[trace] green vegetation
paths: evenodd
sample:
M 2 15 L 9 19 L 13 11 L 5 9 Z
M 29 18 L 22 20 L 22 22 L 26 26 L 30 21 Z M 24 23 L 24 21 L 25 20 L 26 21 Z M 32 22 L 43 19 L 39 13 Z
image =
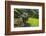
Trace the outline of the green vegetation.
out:
M 39 15 L 38 15 L 39 14 L 39 10 L 38 9 L 17 9 L 17 8 L 14 8 L 14 25 L 17 27 L 19 26 L 19 27 L 22 27 L 23 26 L 23 27 L 27 27 L 28 26 L 28 27 L 37 27 L 39 25 Z M 15 20 L 16 19 L 16 20 Z M 21 22 L 21 23 L 20 22 Z M 20 24 L 19 23 L 20 23 Z
M 34 26 L 34 27 L 38 26 L 39 22 L 40 21 L 36 18 L 30 18 L 32 17 L 28 18 L 27 24 L 28 22 L 30 24 L 30 26 Z

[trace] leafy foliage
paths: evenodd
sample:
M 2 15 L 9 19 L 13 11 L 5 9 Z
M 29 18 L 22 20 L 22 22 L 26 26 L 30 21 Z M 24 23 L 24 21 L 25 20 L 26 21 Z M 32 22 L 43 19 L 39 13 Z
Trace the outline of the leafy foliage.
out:
M 37 9 L 20 9 L 14 8 L 14 18 L 22 18 L 21 21 L 22 19 L 23 23 L 19 25 L 18 24 L 16 25 L 20 26 L 24 24 L 24 26 L 38 26 L 39 22 L 38 20 L 39 16 L 39 10 Z M 16 20 L 15 19 L 15 21 L 16 21 Z

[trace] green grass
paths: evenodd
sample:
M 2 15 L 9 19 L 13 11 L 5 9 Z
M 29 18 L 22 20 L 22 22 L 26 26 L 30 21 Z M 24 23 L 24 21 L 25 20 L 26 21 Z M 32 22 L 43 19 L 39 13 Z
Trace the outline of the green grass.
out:
M 30 26 L 37 27 L 39 24 L 39 20 L 36 18 L 30 18 L 32 17 L 28 18 L 27 24 L 28 22 L 30 24 Z

